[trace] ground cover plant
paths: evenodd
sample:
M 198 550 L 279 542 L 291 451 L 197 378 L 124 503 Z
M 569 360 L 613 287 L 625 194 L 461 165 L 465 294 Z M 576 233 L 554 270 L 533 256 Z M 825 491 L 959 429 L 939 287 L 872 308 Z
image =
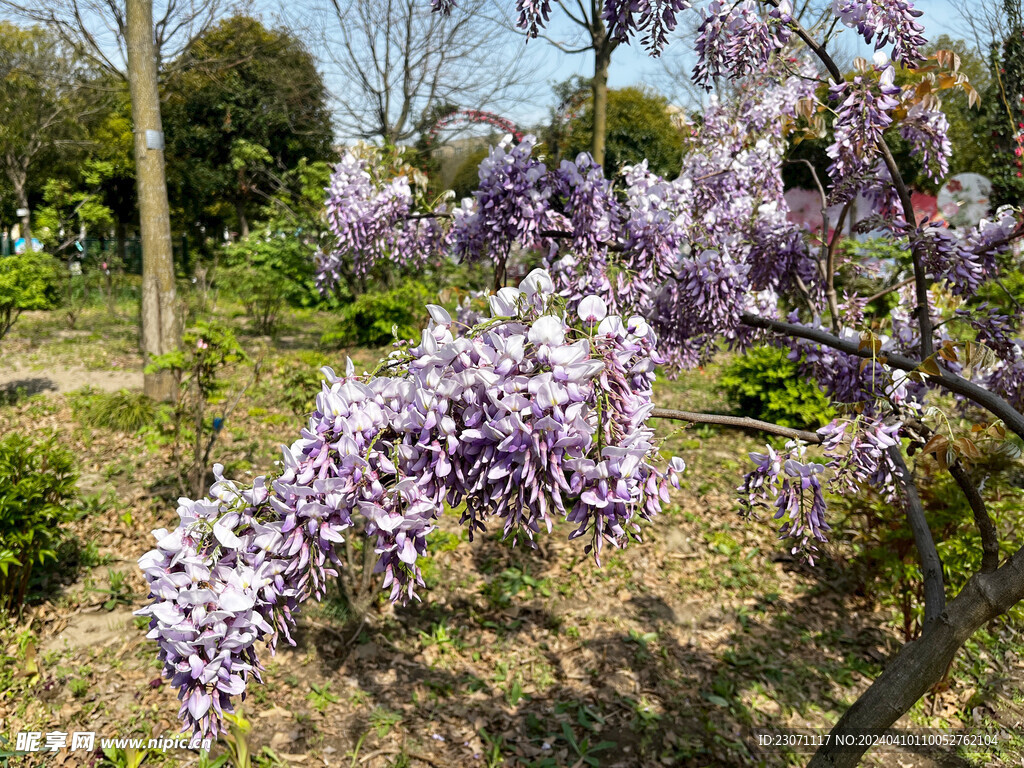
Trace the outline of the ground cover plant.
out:
M 759 436 L 707 426 L 680 429 L 664 419 L 654 424 L 664 453 L 687 455 L 688 469 L 670 504 L 645 532 L 643 544 L 605 553 L 600 568 L 563 536 L 539 536 L 537 550 L 511 546 L 494 530 L 469 545 L 454 513 L 440 516 L 427 557 L 418 558 L 427 587 L 423 600 L 400 609 L 374 600 L 361 615 L 332 583 L 322 604 L 306 604 L 298 618 L 295 648 L 283 642 L 241 708 L 252 730 L 241 738 L 255 765 L 307 764 L 320 759 L 377 766 L 417 762 L 416 755 L 444 765 L 571 765 L 580 758 L 572 748 L 615 742 L 591 755 L 601 765 L 799 765 L 809 753 L 759 748 L 758 730 L 829 726 L 905 640 L 900 573 L 919 589 L 913 546 L 887 568 L 874 569 L 878 550 L 860 554 L 859 536 L 827 548 L 828 557 L 812 570 L 789 557 L 762 528 L 744 525 L 735 515 L 734 491 L 745 454 L 764 448 Z M 131 434 L 78 417 L 76 392 L 44 389 L 0 408 L 0 429 L 25 431 L 37 425 L 71 425 L 63 441 L 80 466 L 81 507 L 65 525 L 67 543 L 31 583 L 26 607 L 1 627 L 4 679 L 0 708 L 13 740 L 16 731 L 81 730 L 146 739 L 175 733 L 176 691 L 158 678 L 150 642 L 130 614 L 148 603 L 146 585 L 133 562 L 150 546 L 139 532 L 171 525 L 178 492 L 172 433 L 157 423 Z M 1010 738 L 1021 720 L 1017 659 L 1024 653 L 1018 621 L 1008 621 L 976 635 L 951 669 L 948 679 L 914 707 L 903 726 L 954 727 L 980 722 L 988 732 L 1008 734 L 997 746 L 867 755 L 866 765 L 928 765 L 934 759 L 961 765 L 1012 764 L 1022 745 Z M 287 398 L 289 375 L 306 370 L 317 389 L 318 367 L 338 354 L 316 346 L 333 317 L 289 309 L 280 336 L 266 352 L 263 377 L 247 392 L 215 445 L 213 456 L 234 477 L 272 464 L 296 417 Z M 137 333 L 126 302 L 116 326 L 100 301 L 82 314 L 80 338 L 103 331 L 89 369 L 76 369 L 97 387 L 141 386 L 119 338 Z M 66 327 L 60 316 L 33 312 L 15 328 L 7 347 L 33 379 L 81 364 L 77 346 L 44 329 Z M 729 414 L 717 364 L 655 381 L 654 398 L 663 406 Z M 236 305 L 218 303 L 211 316 L 232 328 L 244 349 L 263 344 Z M 197 753 L 141 749 L 147 766 L 196 764 Z M 369 370 L 387 350 L 349 349 L 358 369 Z M 1014 494 L 1002 489 L 995 513 L 1012 526 Z M 231 719 L 210 760 L 231 754 L 235 727 Z M 240 368 L 228 372 L 226 389 L 233 394 L 249 381 L 251 370 Z M 900 529 L 881 501 L 871 531 Z M 45 766 L 53 759 L 42 753 L 17 759 Z M 857 517 L 835 527 L 856 531 Z M 339 700 L 325 705 L 318 689 Z M 315 396 L 298 410 L 313 411 Z

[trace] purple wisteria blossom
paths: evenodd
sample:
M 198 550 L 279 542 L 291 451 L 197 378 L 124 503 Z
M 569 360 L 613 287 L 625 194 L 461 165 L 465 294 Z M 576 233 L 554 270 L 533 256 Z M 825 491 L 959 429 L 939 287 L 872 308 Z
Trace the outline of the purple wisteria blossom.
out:
M 925 173 L 938 183 L 948 175 L 949 159 L 952 154 L 952 146 L 948 137 L 949 123 L 944 113 L 937 109 L 930 108 L 921 103 L 917 103 L 910 108 L 900 125 L 900 135 L 910 143 L 915 154 L 919 155 L 924 167 Z
M 601 297 L 584 297 L 575 315 L 562 315 L 549 274 L 537 269 L 517 288 L 505 287 L 489 298 L 490 317 L 459 335 L 447 310 L 429 305 L 430 322 L 416 347 L 394 351 L 383 366 L 388 375 L 356 377 L 351 363 L 342 377 L 327 367 L 315 410 L 298 440 L 285 449 L 280 473 L 244 489 L 222 477 L 219 466 L 208 499 L 180 501 L 178 528 L 156 531 L 157 547 L 140 560 L 155 602 L 138 613 L 150 618 L 150 637 L 158 641 L 166 675 L 179 690 L 185 727 L 213 736 L 221 729 L 221 716 L 261 668 L 254 646 L 264 640 L 273 648 L 281 636 L 290 642 L 297 606 L 308 597 L 320 597 L 340 564 L 337 548 L 351 532 L 354 516 L 361 516 L 378 560 L 376 568 L 393 601 L 406 602 L 423 583 L 417 563 L 442 508 L 466 505 L 462 520 L 473 535 L 497 519 L 506 536 L 528 545 L 559 516 L 575 526 L 571 538 L 585 537 L 596 558 L 605 546 L 621 547 L 640 535 L 640 524 L 657 514 L 684 466 L 678 461 L 661 470 L 650 418 L 656 356 L 654 331 L 643 318 L 609 315 Z
M 852 80 L 832 84 L 829 91 L 832 99 L 839 102 L 836 112 L 833 142 L 826 151 L 832 162 L 828 170 L 836 190 L 842 190 L 843 194 L 834 197 L 837 202 L 846 200 L 855 190 L 842 185 L 843 180 L 864 176 L 874 165 L 882 134 L 893 122 L 890 112 L 899 106 L 899 87 L 895 85 L 895 69 L 883 59 L 876 62 L 877 80 L 866 73 L 856 75 Z
M 457 213 L 451 236 L 454 255 L 471 260 L 489 258 L 497 265 L 504 265 L 514 243 L 529 248 L 538 243 L 541 232 L 549 227 L 551 187 L 545 183 L 547 172 L 546 165 L 531 155 L 537 138 L 528 134 L 517 144 L 513 146 L 511 137 L 507 137 L 497 146 L 492 148 L 488 156 L 480 165 L 479 174 L 480 183 L 471 204 L 465 201 Z
M 892 59 L 908 67 L 914 66 L 923 58 L 919 49 L 928 43 L 922 34 L 925 27 L 917 20 L 923 13 L 905 0 L 833 0 L 833 11 L 845 25 L 857 29 L 868 44 L 875 42 L 876 51 L 890 44 L 893 48 Z
M 817 545 L 826 541 L 826 532 L 831 529 L 825 518 L 826 507 L 823 490 L 819 478 L 825 466 L 806 460 L 806 446 L 792 441 L 780 452 L 767 445 L 765 453 L 750 453 L 755 468 L 746 475 L 743 485 L 738 488 L 743 515 L 752 515 L 762 508 L 775 510 L 773 517 L 782 521 L 779 530 L 780 538 L 791 539 L 790 551 L 812 564 L 819 551 Z
M 900 444 L 899 436 L 902 424 L 897 421 L 887 423 L 875 417 L 865 416 L 852 421 L 836 420 L 818 430 L 823 439 L 822 447 L 829 460 L 828 467 L 832 474 L 829 483 L 830 490 L 839 495 L 854 493 L 864 484 L 877 490 L 885 500 L 891 503 L 896 499 L 900 487 L 896 470 L 887 450 Z
M 667 43 L 669 33 L 676 29 L 678 14 L 692 7 L 690 0 L 605 0 L 602 17 L 608 26 L 608 32 L 612 39 L 624 42 L 635 36 L 639 36 L 643 44 L 652 56 L 658 56 Z
M 766 15 L 762 16 L 757 3 L 747 0 L 738 3 L 714 1 L 702 12 L 703 20 L 698 30 L 695 46 L 698 58 L 693 75 L 693 81 L 711 90 L 710 80 L 724 75 L 731 78 L 737 78 L 765 70 L 771 57 L 786 46 L 792 35 L 791 22 L 792 7 L 788 0 L 783 0 Z
M 413 193 L 408 175 L 402 174 L 389 179 L 380 178 L 374 165 L 368 158 L 347 151 L 335 168 L 328 188 L 325 207 L 328 226 L 335 238 L 334 248 L 316 256 L 318 286 L 325 294 L 343 281 L 346 271 L 357 277 L 365 276 L 377 261 L 386 260 L 402 266 L 419 267 L 441 249 L 443 234 L 435 219 L 410 219 L 414 204 Z

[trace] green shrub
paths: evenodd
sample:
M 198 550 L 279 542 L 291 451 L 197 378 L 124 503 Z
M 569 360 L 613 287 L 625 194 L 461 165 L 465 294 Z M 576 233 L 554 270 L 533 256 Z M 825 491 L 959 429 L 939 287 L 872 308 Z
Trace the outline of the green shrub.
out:
M 255 332 L 272 336 L 277 328 L 282 310 L 285 306 L 289 291 L 288 283 L 268 269 L 249 266 L 240 266 L 218 270 L 218 282 L 222 287 L 227 286 L 229 291 L 243 306 Z
M 213 276 L 221 288 L 241 297 L 244 289 L 225 278 L 225 273 L 238 268 L 248 267 L 260 273 L 263 281 L 276 283 L 285 303 L 297 307 L 319 306 L 322 300 L 315 286 L 314 256 L 317 250 L 317 243 L 306 238 L 302 232 L 267 231 L 254 233 L 224 248 L 219 267 Z
M 22 312 L 28 310 L 50 309 L 55 306 L 58 292 L 58 278 L 62 268 L 58 261 L 47 255 L 33 252 L 5 257 L 0 257 L 0 340 L 4 337 Z
M 736 358 L 725 367 L 720 383 L 727 396 L 741 415 L 760 419 L 793 428 L 819 427 L 827 423 L 835 414 L 827 398 L 815 381 L 799 375 L 796 363 L 788 359 L 786 351 L 775 347 L 757 347 Z
M 296 355 L 294 359 L 287 360 L 278 373 L 283 386 L 280 396 L 282 403 L 287 406 L 292 413 L 299 417 L 305 417 L 314 410 L 316 397 L 321 390 L 322 375 L 320 370 L 323 366 L 337 364 L 325 355 L 314 352 L 304 352 Z
M 101 392 L 88 387 L 73 394 L 70 399 L 73 413 L 78 421 L 84 426 L 110 429 L 134 434 L 156 418 L 156 403 L 144 394 L 123 389 L 113 393 Z
M 0 439 L 0 608 L 12 609 L 20 606 L 24 598 L 34 566 L 55 558 L 57 546 L 62 536 L 61 525 L 72 517 L 71 502 L 78 496 L 75 484 L 77 477 L 72 455 L 58 445 L 55 438 L 36 443 L 21 435 L 12 434 Z
M 253 234 L 224 248 L 220 267 L 214 272 L 214 278 L 220 290 L 241 302 L 256 332 L 271 335 L 277 327 L 282 309 L 286 306 L 307 307 L 322 303 L 314 281 L 314 258 L 316 243 L 306 241 L 302 234 L 265 231 Z
M 328 347 L 357 346 L 378 347 L 389 344 L 396 338 L 410 340 L 416 339 L 428 320 L 425 306 L 433 297 L 430 290 L 419 282 L 410 281 L 388 291 L 364 294 L 343 309 L 341 321 L 337 329 L 322 336 L 321 345 Z

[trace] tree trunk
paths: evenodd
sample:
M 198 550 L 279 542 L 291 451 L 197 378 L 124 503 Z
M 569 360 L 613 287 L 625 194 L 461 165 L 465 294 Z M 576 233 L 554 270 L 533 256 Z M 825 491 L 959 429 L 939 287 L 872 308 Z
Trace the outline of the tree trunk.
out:
M 852 768 L 858 765 L 868 746 L 858 744 L 858 736 L 880 735 L 903 715 L 943 677 L 963 643 L 983 625 L 1006 612 L 1024 597 L 1024 547 L 995 572 L 974 575 L 935 621 L 926 626 L 920 638 L 904 646 L 867 690 L 843 715 L 829 734 L 829 743 L 819 748 L 807 768 Z M 841 744 L 845 737 L 852 737 L 848 747 Z
M 250 232 L 245 210 L 245 205 L 243 200 L 240 198 L 235 201 L 236 214 L 238 219 L 239 233 L 239 237 L 242 239 L 246 238 Z
M 152 0 L 126 0 L 126 40 L 129 81 L 134 129 L 134 143 L 142 250 L 141 339 L 145 365 L 155 356 L 168 353 L 178 348 L 180 331 L 177 320 L 174 273 L 165 170 L 152 15 Z M 144 387 L 146 395 L 158 400 L 174 400 L 177 394 L 173 374 L 169 371 L 145 374 Z M 148 148 L 147 135 L 157 140 L 158 148 Z
M 19 220 L 20 237 L 24 238 L 26 253 L 31 252 L 31 220 L 27 190 L 27 171 L 21 168 L 10 169 L 8 176 L 12 185 L 16 202 L 17 208 L 27 212 Z
M 124 269 L 126 266 L 126 228 L 124 223 L 119 217 L 116 226 L 115 235 L 116 241 L 115 252 L 118 262 L 119 268 Z
M 609 68 L 612 50 L 612 44 L 608 41 L 607 36 L 603 23 L 598 22 L 600 25 L 594 33 L 595 67 L 592 82 L 593 120 L 593 128 L 591 153 L 595 162 L 600 166 L 604 167 L 607 124 L 608 86 Z M 606 169 L 606 177 L 610 172 Z

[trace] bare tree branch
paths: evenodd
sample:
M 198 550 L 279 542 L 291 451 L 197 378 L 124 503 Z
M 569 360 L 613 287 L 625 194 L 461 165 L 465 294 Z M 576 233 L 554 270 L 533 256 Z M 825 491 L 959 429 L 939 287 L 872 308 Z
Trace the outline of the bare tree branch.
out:
M 408 143 L 428 127 L 437 109 L 448 105 L 460 108 L 502 110 L 527 99 L 535 70 L 525 61 L 525 53 L 517 38 L 509 34 L 506 48 L 494 32 L 503 28 L 493 18 L 493 5 L 487 0 L 469 0 L 469 4 L 460 4 L 460 13 L 448 17 L 431 12 L 430 5 L 419 0 L 327 0 L 317 11 L 322 59 L 329 62 L 335 77 L 347 86 L 336 91 L 336 119 L 342 135 L 355 138 L 374 139 L 393 144 Z
M 821 444 L 821 437 L 815 432 L 791 428 L 757 419 L 719 414 L 703 413 L 661 408 L 656 408 L 650 413 L 653 417 L 699 424 L 712 424 L 733 427 L 741 429 L 762 432 L 800 440 L 810 444 Z
M 16 19 L 48 27 L 80 54 L 90 59 L 98 66 L 112 76 L 127 80 L 125 33 L 126 27 L 123 0 L 48 0 L 44 3 L 34 3 L 21 0 L 0 0 L 0 8 Z M 158 0 L 154 5 L 154 37 L 158 71 L 162 69 L 164 63 L 178 59 L 205 30 L 209 28 L 225 8 L 225 0 Z
M 987 410 L 1004 422 L 1009 429 L 1024 438 L 1024 416 L 998 395 L 970 381 L 941 368 L 939 376 L 929 375 L 931 380 L 951 392 L 961 395 Z M 743 312 L 741 322 L 749 327 L 758 328 L 793 337 L 806 339 L 860 358 L 871 358 L 874 354 L 870 348 L 861 348 L 857 343 L 840 338 L 820 329 L 758 316 Z M 886 353 L 878 356 L 880 360 L 893 367 L 909 372 L 920 372 L 921 362 L 896 354 Z

